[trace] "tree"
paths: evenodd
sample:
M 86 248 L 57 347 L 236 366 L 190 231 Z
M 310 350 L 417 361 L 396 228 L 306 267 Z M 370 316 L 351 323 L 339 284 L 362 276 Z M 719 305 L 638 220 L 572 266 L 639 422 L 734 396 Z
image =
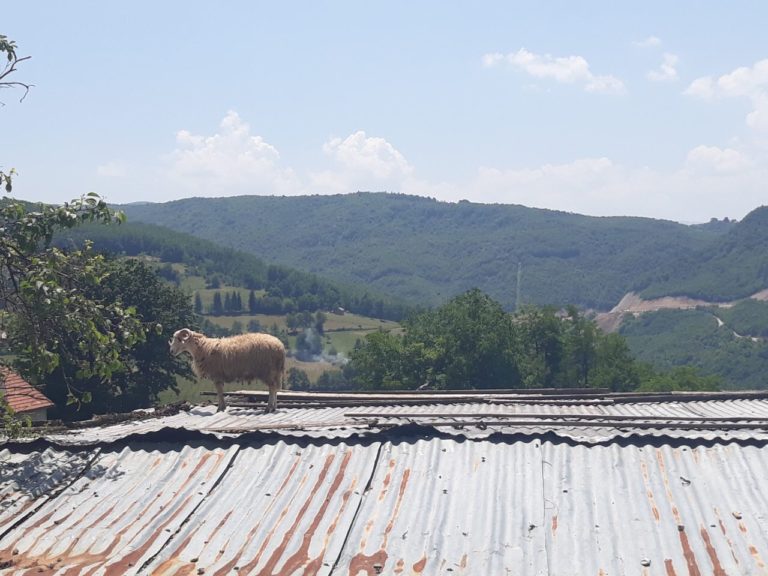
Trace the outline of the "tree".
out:
M 557 386 L 564 356 L 564 346 L 562 334 L 562 322 L 557 316 L 554 309 L 550 308 L 524 307 L 520 312 L 516 314 L 513 321 L 517 329 L 519 346 L 517 353 L 523 384 L 525 388 L 552 387 Z
M 136 316 L 146 329 L 146 337 L 121 353 L 124 369 L 116 371 L 107 382 L 94 377 L 78 377 L 75 368 L 64 361 L 43 380 L 44 391 L 57 405 L 56 416 L 64 419 L 83 418 L 95 413 L 124 412 L 153 405 L 161 391 L 176 388 L 176 376 L 191 377 L 189 363 L 182 359 L 172 357 L 168 352 L 167 342 L 175 330 L 185 326 L 196 327 L 197 320 L 188 297 L 183 291 L 162 281 L 151 267 L 138 260 L 112 260 L 107 262 L 108 273 L 99 285 L 91 288 L 91 296 L 100 301 L 119 301 L 135 310 Z M 62 388 L 62 381 L 76 381 L 77 388 L 91 395 L 91 401 L 75 410 L 73 406 L 64 407 L 66 390 Z M 62 346 L 74 346 L 74 342 L 62 341 Z M 71 357 L 74 352 L 65 356 Z
M 314 327 L 320 334 L 324 334 L 324 325 L 327 318 L 326 314 L 318 309 L 314 316 Z
M 354 372 L 356 381 L 363 389 L 384 389 L 400 388 L 402 384 L 402 375 L 400 370 L 399 361 L 402 351 L 402 339 L 388 332 L 376 331 L 365 336 L 365 340 L 360 342 L 351 353 L 350 363 Z
M 596 351 L 597 363 L 590 382 L 591 386 L 599 388 L 607 388 L 614 392 L 625 392 L 637 389 L 641 381 L 641 373 L 638 365 L 631 353 L 626 339 L 618 334 L 613 333 L 609 334 L 601 334 L 597 343 Z
M 694 391 L 716 391 L 720 389 L 721 379 L 716 376 L 704 376 L 700 375 L 695 367 L 689 366 L 680 366 L 672 368 L 669 372 L 656 373 L 651 370 L 637 391 L 646 392 Z
M 594 322 L 582 315 L 575 306 L 571 305 L 566 308 L 567 317 L 563 324 L 563 341 L 566 364 L 564 368 L 564 378 L 560 385 L 567 387 L 588 387 L 592 384 L 590 378 L 597 363 L 597 346 L 599 330 Z
M 0 89 L 18 88 L 22 88 L 24 91 L 19 101 L 23 101 L 32 85 L 30 84 L 10 79 L 10 75 L 17 71 L 17 66 L 19 63 L 30 59 L 30 56 L 20 57 L 16 54 L 17 46 L 15 41 L 8 39 L 8 37 L 0 34 L 0 54 L 5 54 L 6 58 L 6 62 L 0 71 Z M 0 170 L 0 186 L 3 186 L 7 193 L 11 193 L 12 189 L 12 181 L 17 172 L 12 168 L 6 172 Z
M 288 389 L 293 390 L 310 390 L 310 381 L 306 371 L 293 367 L 287 371 L 287 379 Z
M 66 389 L 66 400 L 72 402 L 90 400 L 90 393 L 77 387 L 80 380 L 90 379 L 107 382 L 117 373 L 128 369 L 122 355 L 136 344 L 145 340 L 148 327 L 142 324 L 133 306 L 124 304 L 121 300 L 101 299 L 98 290 L 110 274 L 110 266 L 104 257 L 94 253 L 88 241 L 77 250 L 65 251 L 51 246 L 53 235 L 86 222 L 122 222 L 124 216 L 111 210 L 98 195 L 91 193 L 79 199 L 59 206 L 40 205 L 33 211 L 29 205 L 6 198 L 0 212 L 0 305 L 4 312 L 0 320 L 0 332 L 7 332 L 9 347 L 16 356 L 15 364 L 18 370 L 33 383 L 41 383 L 45 376 L 60 366 L 70 367 L 63 384 Z
M 219 290 L 214 293 L 213 303 L 211 313 L 215 316 L 222 316 L 224 312 L 224 308 Z
M 22 88 L 24 92 L 19 101 L 23 101 L 32 85 L 27 83 L 11 80 L 10 75 L 17 71 L 17 66 L 19 63 L 30 59 L 30 56 L 18 57 L 16 52 L 17 46 L 14 40 L 9 40 L 5 35 L 0 35 L 0 53 L 5 53 L 6 57 L 6 62 L 2 70 L 0 70 L 0 88 Z
M 203 306 L 201 297 L 199 292 L 195 291 L 194 302 L 194 309 L 197 314 L 202 314 L 203 310 Z

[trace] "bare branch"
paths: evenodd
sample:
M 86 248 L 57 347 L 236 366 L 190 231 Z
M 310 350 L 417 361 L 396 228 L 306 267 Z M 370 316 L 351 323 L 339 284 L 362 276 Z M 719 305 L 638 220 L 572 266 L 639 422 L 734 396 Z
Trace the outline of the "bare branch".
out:
M 21 62 L 31 59 L 31 56 L 27 56 L 19 58 L 14 55 L 16 54 L 12 52 L 10 61 L 0 73 L 0 88 L 11 88 L 20 87 L 24 88 L 24 93 L 19 101 L 22 102 L 26 97 L 29 92 L 30 88 L 35 85 L 17 81 L 9 81 L 4 79 L 17 70 L 16 65 Z

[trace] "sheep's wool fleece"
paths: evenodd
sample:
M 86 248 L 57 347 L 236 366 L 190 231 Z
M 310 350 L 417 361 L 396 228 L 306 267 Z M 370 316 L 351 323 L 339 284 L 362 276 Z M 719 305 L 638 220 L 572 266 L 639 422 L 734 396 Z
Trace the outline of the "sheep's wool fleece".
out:
M 223 338 L 208 338 L 201 334 L 193 332 L 190 337 L 190 344 L 187 348 L 193 357 L 192 368 L 198 377 L 224 382 L 261 380 L 267 383 L 279 382 L 285 367 L 285 348 L 281 341 L 272 335 L 260 333 L 252 333 Z

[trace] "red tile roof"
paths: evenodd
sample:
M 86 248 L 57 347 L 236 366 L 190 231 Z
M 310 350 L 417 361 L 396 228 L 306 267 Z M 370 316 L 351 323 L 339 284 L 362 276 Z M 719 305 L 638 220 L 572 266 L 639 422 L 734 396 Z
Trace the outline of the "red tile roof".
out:
M 0 367 L 0 394 L 16 413 L 23 413 L 54 406 L 53 402 L 48 399 L 44 394 L 35 388 L 14 372 L 4 367 Z

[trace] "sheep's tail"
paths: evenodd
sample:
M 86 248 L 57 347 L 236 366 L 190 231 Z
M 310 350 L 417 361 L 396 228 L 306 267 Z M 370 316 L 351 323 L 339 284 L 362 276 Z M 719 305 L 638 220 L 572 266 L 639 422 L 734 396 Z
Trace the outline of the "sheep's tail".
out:
M 279 389 L 284 389 L 284 384 L 286 377 L 286 354 L 281 354 L 279 362 Z

